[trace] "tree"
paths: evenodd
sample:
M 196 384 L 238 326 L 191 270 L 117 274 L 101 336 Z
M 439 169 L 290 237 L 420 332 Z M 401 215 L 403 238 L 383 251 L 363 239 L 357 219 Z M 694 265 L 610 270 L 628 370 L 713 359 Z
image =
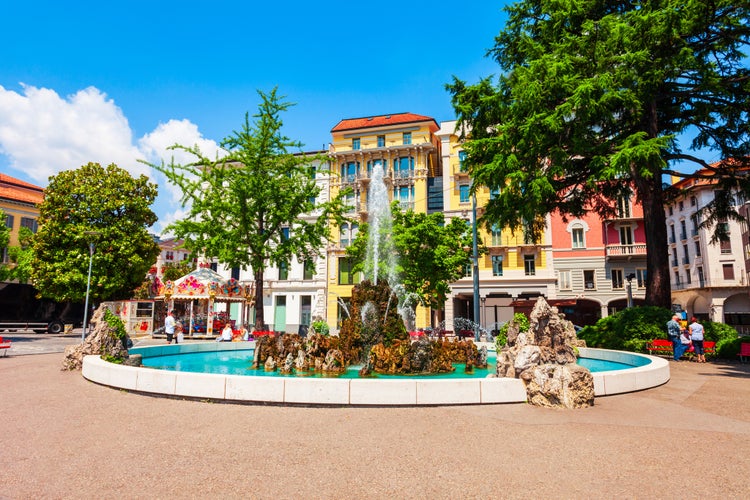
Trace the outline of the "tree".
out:
M 6 216 L 3 210 L 0 208 L 0 250 L 7 248 L 10 240 L 10 229 L 6 225 Z M 7 272 L 9 271 L 9 267 L 4 263 L 0 262 L 0 279 L 3 280 L 9 279 L 7 277 Z
M 192 259 L 184 260 L 177 262 L 168 263 L 163 266 L 162 273 L 163 282 L 169 280 L 174 281 L 188 274 L 195 269 L 195 264 Z
M 9 265 L 3 264 L 0 268 L 0 279 L 5 280 L 15 280 L 21 283 L 27 283 L 31 276 L 31 269 L 33 257 L 33 239 L 34 235 L 30 229 L 26 227 L 20 227 L 18 239 L 20 245 L 7 247 Z
M 33 240 L 32 281 L 42 296 L 61 301 L 82 301 L 86 294 L 89 259 L 89 243 L 95 243 L 95 252 L 92 260 L 91 297 L 102 300 L 112 300 L 130 298 L 133 290 L 140 285 L 149 269 L 155 261 L 160 249 L 147 229 L 158 219 L 150 208 L 157 194 L 156 185 L 149 182 L 146 176 L 133 177 L 126 171 L 113 164 L 105 168 L 96 163 L 89 163 L 75 170 L 64 171 L 50 178 L 44 200 L 40 205 L 39 230 Z
M 322 245 L 330 239 L 330 221 L 343 222 L 343 191 L 337 198 L 327 201 L 317 199 L 322 190 L 315 180 L 313 163 L 326 161 L 325 156 L 301 154 L 302 144 L 283 135 L 280 115 L 294 104 L 284 101 L 275 88 L 269 93 L 259 92 L 261 103 L 252 124 L 247 113 L 241 129 L 223 140 L 221 145 L 228 154 L 217 160 L 206 158 L 198 148 L 176 145 L 172 148 L 193 154 L 195 161 L 188 164 L 151 165 L 164 173 L 168 180 L 180 188 L 183 194 L 182 205 L 190 210 L 187 218 L 172 223 L 168 228 L 179 238 L 185 238 L 185 247 L 198 254 L 213 258 L 232 268 L 251 269 L 254 274 L 256 298 L 256 329 L 264 326 L 263 297 L 263 273 L 268 266 L 288 264 L 294 256 L 303 261 L 320 254 Z
M 590 209 L 605 217 L 613 215 L 613 201 L 633 191 L 643 208 L 647 243 L 648 304 L 667 307 L 671 306 L 664 203 L 674 194 L 663 186 L 662 176 L 670 174 L 685 178 L 710 177 L 717 185 L 716 199 L 703 210 L 705 228 L 725 218 L 739 218 L 730 200 L 733 192 L 750 193 L 750 178 L 744 174 L 748 166 L 748 111 L 750 107 L 750 73 L 742 51 L 748 44 L 750 6 L 732 1 L 664 0 L 649 2 L 625 2 L 610 0 L 565 0 L 558 2 L 524 0 L 508 8 L 509 19 L 489 53 L 504 71 L 495 85 L 488 77 L 471 86 L 455 78 L 448 86 L 460 124 L 471 133 L 466 145 L 467 164 L 476 184 L 502 190 L 498 196 L 487 204 L 484 223 L 516 228 L 529 220 L 535 233 L 544 226 L 539 216 L 557 210 L 565 216 L 579 216 Z M 709 164 L 694 152 L 701 149 L 712 151 L 727 161 Z M 688 173 L 676 170 L 680 162 L 707 170 Z M 718 223 L 714 237 L 726 239 Z M 694 132 L 693 141 L 686 142 L 683 137 Z
M 466 249 L 471 248 L 472 242 L 470 227 L 463 219 L 453 217 L 447 225 L 442 213 L 416 213 L 412 209 L 404 212 L 399 209 L 398 201 L 391 204 L 392 219 L 391 232 L 392 243 L 397 257 L 397 275 L 406 292 L 415 294 L 422 305 L 442 310 L 447 296 L 450 292 L 450 284 L 464 276 L 467 267 L 471 262 L 471 252 Z M 357 264 L 354 270 L 360 270 L 364 268 L 369 226 L 363 223 L 355 240 L 347 249 L 347 253 Z

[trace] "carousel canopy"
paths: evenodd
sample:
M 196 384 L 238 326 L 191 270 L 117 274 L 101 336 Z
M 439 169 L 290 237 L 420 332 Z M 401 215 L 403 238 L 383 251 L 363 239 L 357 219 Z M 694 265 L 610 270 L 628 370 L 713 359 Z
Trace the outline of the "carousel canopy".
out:
M 227 302 L 244 301 L 253 297 L 253 291 L 251 285 L 241 286 L 238 281 L 232 278 L 228 280 L 209 268 L 199 268 L 173 282 L 167 281 L 160 285 L 157 299 L 170 300 L 168 299 L 183 300 L 202 299 L 206 300 L 211 299 L 218 302 Z

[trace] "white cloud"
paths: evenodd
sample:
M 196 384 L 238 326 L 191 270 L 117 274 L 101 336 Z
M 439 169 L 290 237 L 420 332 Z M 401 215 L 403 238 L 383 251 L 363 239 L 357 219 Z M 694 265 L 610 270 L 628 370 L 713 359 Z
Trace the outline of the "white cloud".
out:
M 174 144 L 199 147 L 205 157 L 214 158 L 220 150 L 216 142 L 203 137 L 196 125 L 187 120 L 169 120 L 135 142 L 127 119 L 120 108 L 104 93 L 92 86 L 63 98 L 54 90 L 23 85 L 21 94 L 0 86 L 0 153 L 7 158 L 10 169 L 21 173 L 39 185 L 46 186 L 49 177 L 65 170 L 74 169 L 91 161 L 106 165 L 114 163 L 135 175 L 145 174 L 158 183 L 160 194 L 153 209 L 160 219 L 155 229 L 162 230 L 170 222 L 184 216 L 185 212 L 179 204 L 180 194 L 163 176 L 138 160 L 144 159 L 154 164 L 168 163 L 173 159 L 179 163 L 186 163 L 194 159 L 185 152 L 167 150 Z
M 61 97 L 53 90 L 28 86 L 23 86 L 23 95 L 0 87 L 0 149 L 8 158 L 12 169 L 24 172 L 36 182 L 46 186 L 49 177 L 63 170 L 74 169 L 89 162 L 96 162 L 105 165 L 115 163 L 135 175 L 150 174 L 150 169 L 136 161 L 141 155 L 132 140 L 132 132 L 124 115 L 114 102 L 96 88 L 90 87 L 65 98 Z

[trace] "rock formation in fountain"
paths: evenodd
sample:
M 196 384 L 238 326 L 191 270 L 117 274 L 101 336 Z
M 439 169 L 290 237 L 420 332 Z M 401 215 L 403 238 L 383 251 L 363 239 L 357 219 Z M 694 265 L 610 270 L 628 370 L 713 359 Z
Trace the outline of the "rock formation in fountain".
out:
M 106 305 L 101 305 L 94 313 L 89 323 L 88 334 L 83 343 L 67 346 L 65 350 L 62 366 L 62 370 L 81 370 L 83 357 L 87 355 L 99 355 L 122 361 L 123 364 L 139 366 L 141 361 L 141 355 L 128 356 L 127 347 L 127 338 L 118 338 L 118 331 L 116 327 L 110 326 L 104 318 L 107 309 Z
M 509 325 L 507 346 L 497 353 L 497 375 L 501 377 L 512 377 L 519 378 L 525 383 L 529 403 L 540 406 L 574 408 L 593 406 L 594 402 L 593 378 L 589 370 L 576 364 L 576 347 L 585 347 L 585 342 L 577 338 L 572 323 L 562 318 L 557 310 L 540 297 L 530 315 L 530 329 L 526 332 L 520 332 L 518 327 L 514 322 Z

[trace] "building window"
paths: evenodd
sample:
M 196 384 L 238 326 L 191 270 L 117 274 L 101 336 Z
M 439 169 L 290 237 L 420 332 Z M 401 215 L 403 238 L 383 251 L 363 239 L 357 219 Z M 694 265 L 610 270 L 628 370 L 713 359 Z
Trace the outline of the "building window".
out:
M 624 289 L 624 282 L 623 275 L 624 273 L 622 269 L 612 269 L 611 272 L 612 289 Z
M 408 145 L 412 144 L 412 136 L 411 132 L 404 132 L 402 136 L 404 145 Z
M 676 241 L 676 234 L 674 224 L 670 224 L 670 234 L 669 243 L 675 243 Z
M 493 276 L 503 276 L 503 255 L 492 255 L 491 258 L 492 264 L 492 268 Z
M 688 250 L 688 246 L 687 244 L 683 244 L 683 251 L 684 255 L 682 264 L 683 263 L 685 265 L 690 264 L 690 259 Z
M 402 186 L 400 187 L 395 187 L 393 194 L 393 200 L 398 201 L 402 210 L 413 210 L 414 192 L 414 186 Z
M 377 147 L 385 147 L 385 135 L 378 135 L 377 138 Z
M 668 212 L 671 217 L 673 214 L 673 206 L 670 205 L 668 208 Z
M 358 169 L 358 162 L 350 162 L 342 164 L 341 169 L 341 177 L 343 182 L 351 183 L 355 181 Z
M 679 201 L 678 205 L 679 207 L 679 211 L 683 211 L 684 209 L 684 203 L 683 201 Z
M 685 240 L 687 239 L 686 222 L 684 219 L 680 221 L 681 229 L 680 238 L 681 240 Z
M 587 290 L 593 290 L 596 288 L 595 279 L 595 274 L 594 270 L 583 270 L 584 288 Z
M 535 255 L 524 255 L 524 268 L 526 276 L 535 276 Z
M 689 285 L 691 284 L 691 274 L 689 270 L 687 270 L 686 275 L 686 284 Z
M 8 228 L 12 230 L 13 229 L 14 221 L 14 216 L 9 214 L 6 214 L 5 224 L 7 228 Z
M 702 267 L 697 267 L 696 269 L 700 287 L 703 287 L 705 283 L 704 273 Z
M 735 278 L 733 264 L 731 263 L 727 263 L 722 265 L 723 271 L 723 276 L 725 280 L 734 280 Z
M 647 276 L 646 269 L 642 268 L 637 268 L 636 271 L 637 288 L 645 288 L 646 284 L 646 278 Z
M 340 229 L 340 247 L 345 248 L 352 244 L 357 235 L 358 231 L 358 224 L 343 224 Z
M 166 251 L 165 254 L 165 259 L 170 261 L 174 260 L 174 252 L 172 251 Z
M 32 231 L 31 232 L 35 234 L 36 233 L 38 228 L 36 219 L 26 217 L 22 217 L 20 221 L 20 227 L 25 227 Z
M 287 262 L 281 262 L 279 266 L 279 280 L 288 280 L 289 272 L 289 263 Z
M 527 221 L 523 221 L 523 240 L 524 244 L 529 245 L 533 245 L 537 244 L 537 240 L 534 235 L 532 225 Z
M 8 249 L 9 248 L 5 247 L 0 251 L 0 262 L 4 263 L 8 263 L 9 262 Z
M 315 271 L 315 265 L 313 260 L 309 259 L 304 261 L 303 274 L 303 280 L 310 280 L 314 279 Z
M 679 272 L 678 271 L 674 271 L 674 273 L 675 285 L 679 286 L 681 284 Z
M 233 267 L 231 270 L 231 275 L 230 275 L 232 279 L 239 281 L 240 277 L 240 268 L 238 267 Z
M 355 273 L 353 270 L 354 264 L 351 258 L 342 257 L 338 259 L 339 274 L 338 279 L 340 285 L 351 285 L 358 284 L 360 280 L 360 273 Z
M 559 290 L 572 290 L 571 277 L 571 271 L 559 271 L 558 276 L 558 284 Z
M 619 218 L 631 218 L 630 196 L 622 196 L 618 198 L 618 214 Z
M 467 172 L 467 169 L 465 161 L 466 159 L 466 152 L 464 151 L 459 151 L 458 155 L 459 161 L 459 172 Z
M 693 207 L 697 205 L 697 198 L 695 196 L 691 196 L 690 199 L 690 203 Z
M 678 266 L 679 262 L 678 261 L 677 252 L 676 248 L 672 248 L 672 266 Z
M 624 225 L 619 228 L 620 241 L 621 245 L 633 246 L 633 234 L 632 227 L 628 225 Z
M 470 186 L 468 185 L 460 185 L 459 188 L 459 202 L 462 203 L 468 203 L 470 200 Z
M 732 254 L 731 241 L 727 240 L 728 241 L 721 241 L 720 244 L 721 254 Z
M 361 148 L 361 143 L 360 138 L 353 138 L 352 141 L 352 149 L 355 150 L 360 150 Z
M 394 173 L 394 177 L 399 178 L 408 178 L 413 177 L 414 165 L 414 157 L 402 157 L 394 160 L 393 165 Z
M 490 197 L 491 200 L 495 199 L 499 197 L 501 192 L 500 188 L 491 188 L 489 193 Z
M 571 232 L 572 242 L 572 248 L 585 248 L 584 233 L 584 229 L 581 225 L 577 225 L 572 228 Z
M 500 227 L 496 226 L 493 225 L 491 231 L 491 242 L 492 246 L 502 246 L 502 230 Z

